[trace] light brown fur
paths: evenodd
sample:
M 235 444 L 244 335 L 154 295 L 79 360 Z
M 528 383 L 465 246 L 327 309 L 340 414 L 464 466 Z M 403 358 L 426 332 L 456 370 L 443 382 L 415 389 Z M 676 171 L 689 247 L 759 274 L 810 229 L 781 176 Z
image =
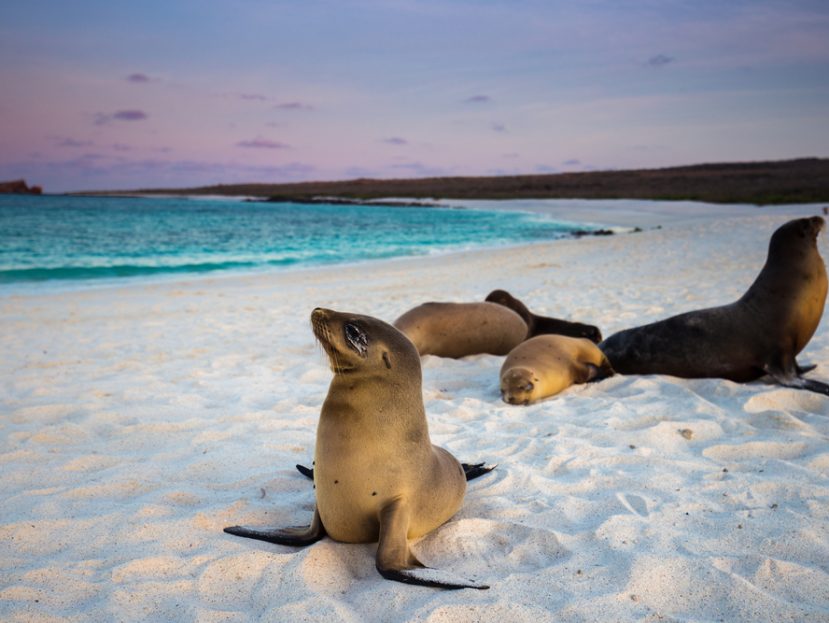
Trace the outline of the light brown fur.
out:
M 298 529 L 262 530 L 237 526 L 225 529 L 230 534 L 290 545 L 307 545 L 327 535 L 338 541 L 356 543 L 379 541 L 375 566 L 384 577 L 402 582 L 447 588 L 488 588 L 484 585 L 425 567 L 410 550 L 407 539 L 420 537 L 443 524 L 461 508 L 467 484 L 463 466 L 447 451 L 431 444 L 422 396 L 422 380 L 419 355 L 411 342 L 399 330 L 375 318 L 316 308 L 312 314 L 313 331 L 328 355 L 334 376 L 321 411 L 317 434 L 313 475 L 317 505 L 310 527 Z
M 487 302 L 461 303 L 429 302 L 418 306 L 406 312 L 394 322 L 394 326 L 404 333 L 414 344 L 420 356 L 429 354 L 442 357 L 457 358 L 475 354 L 505 355 L 527 337 L 529 327 L 522 317 L 512 310 L 498 304 Z
M 374 318 L 319 310 L 314 315 L 315 332 L 329 354 L 335 374 L 321 412 L 317 433 L 314 476 L 318 509 L 327 533 L 336 540 L 347 542 L 369 542 L 377 540 L 379 533 L 378 516 L 384 507 L 396 500 L 402 501 L 408 508 L 407 536 L 412 539 L 426 534 L 446 521 L 460 509 L 467 482 L 461 464 L 446 451 L 431 444 L 422 396 L 421 372 L 419 359 L 410 342 L 392 327 Z M 362 358 L 347 345 L 343 328 L 346 323 L 358 326 L 368 337 L 366 356 Z
M 591 340 L 584 338 L 575 338 L 558 335 L 539 335 L 520 344 L 510 352 L 503 364 L 500 373 L 500 387 L 502 398 L 509 404 L 528 404 L 557 394 L 574 384 L 578 384 L 612 375 L 612 370 L 605 356 Z

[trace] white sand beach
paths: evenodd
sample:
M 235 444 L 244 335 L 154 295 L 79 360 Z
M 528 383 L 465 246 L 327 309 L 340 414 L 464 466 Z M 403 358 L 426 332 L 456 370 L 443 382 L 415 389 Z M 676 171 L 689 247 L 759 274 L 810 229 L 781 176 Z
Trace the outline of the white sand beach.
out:
M 448 591 L 385 581 L 374 568 L 375 545 L 346 545 L 326 539 L 301 550 L 226 535 L 221 528 L 236 524 L 282 527 L 309 523 L 313 507 L 312 483 L 293 468 L 312 460 L 317 419 L 332 373 L 310 330 L 309 313 L 318 306 L 373 315 L 388 321 L 426 300 L 475 301 L 497 287 L 511 291 L 536 313 L 596 324 L 605 335 L 680 312 L 735 301 L 763 266 L 771 232 L 790 218 L 820 213 L 820 206 L 764 208 L 630 202 L 536 202 L 498 204 L 505 209 L 532 209 L 609 226 L 640 226 L 644 232 L 427 257 L 251 275 L 202 277 L 172 282 L 0 296 L 0 622 L 202 621 L 206 623 L 257 621 L 531 622 L 550 621 L 829 621 L 829 397 L 759 381 L 742 385 L 723 380 L 622 376 L 578 387 L 529 407 L 507 406 L 498 395 L 500 357 L 481 355 L 457 361 L 425 356 L 423 392 L 432 440 L 462 460 L 498 463 L 497 470 L 470 483 L 462 510 L 442 527 L 412 545 L 427 565 L 486 582 L 491 589 Z M 819 366 L 808 376 L 829 382 L 829 323 L 825 320 L 798 360 Z M 829 256 L 826 232 L 818 241 L 824 259 Z

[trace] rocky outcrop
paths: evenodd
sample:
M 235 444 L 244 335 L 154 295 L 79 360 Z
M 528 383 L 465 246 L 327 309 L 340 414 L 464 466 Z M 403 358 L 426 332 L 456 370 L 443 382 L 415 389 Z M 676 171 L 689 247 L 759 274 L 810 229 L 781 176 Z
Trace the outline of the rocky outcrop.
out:
M 39 186 L 33 186 L 29 187 L 23 179 L 4 182 L 0 182 L 0 194 L 31 194 L 38 195 L 42 194 L 42 188 Z

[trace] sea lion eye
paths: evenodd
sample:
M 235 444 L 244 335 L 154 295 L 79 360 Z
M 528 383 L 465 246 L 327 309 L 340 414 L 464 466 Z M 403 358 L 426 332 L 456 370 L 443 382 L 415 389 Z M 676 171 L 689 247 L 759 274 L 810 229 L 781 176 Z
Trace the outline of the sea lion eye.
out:
M 367 353 L 367 345 L 368 341 L 365 333 L 360 328 L 353 324 L 349 323 L 344 325 L 344 334 L 347 345 L 357 352 L 361 357 L 365 357 Z

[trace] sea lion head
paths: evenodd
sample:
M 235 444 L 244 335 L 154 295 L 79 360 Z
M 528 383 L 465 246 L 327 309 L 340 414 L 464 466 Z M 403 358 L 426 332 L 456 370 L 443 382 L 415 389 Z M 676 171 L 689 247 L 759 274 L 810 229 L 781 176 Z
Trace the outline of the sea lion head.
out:
M 498 304 L 508 308 L 514 311 L 522 317 L 529 326 L 532 320 L 532 315 L 528 308 L 520 301 L 514 297 L 508 292 L 504 290 L 498 289 L 488 293 L 485 301 Z
M 500 384 L 500 391 L 503 400 L 509 404 L 518 405 L 526 405 L 532 402 L 536 399 L 536 385 L 539 380 L 535 374 L 531 369 L 522 367 L 514 367 L 505 372 L 501 377 Z
M 825 221 L 820 215 L 792 220 L 779 227 L 772 235 L 769 247 L 769 255 L 784 255 L 799 254 L 816 249 L 817 236 L 825 226 Z
M 420 361 L 416 348 L 406 336 L 394 327 L 374 317 L 350 313 L 344 313 L 316 307 L 311 314 L 311 323 L 314 334 L 328 356 L 331 368 L 335 375 L 340 375 L 369 370 L 386 372 L 402 366 L 411 367 L 415 365 L 419 371 Z

